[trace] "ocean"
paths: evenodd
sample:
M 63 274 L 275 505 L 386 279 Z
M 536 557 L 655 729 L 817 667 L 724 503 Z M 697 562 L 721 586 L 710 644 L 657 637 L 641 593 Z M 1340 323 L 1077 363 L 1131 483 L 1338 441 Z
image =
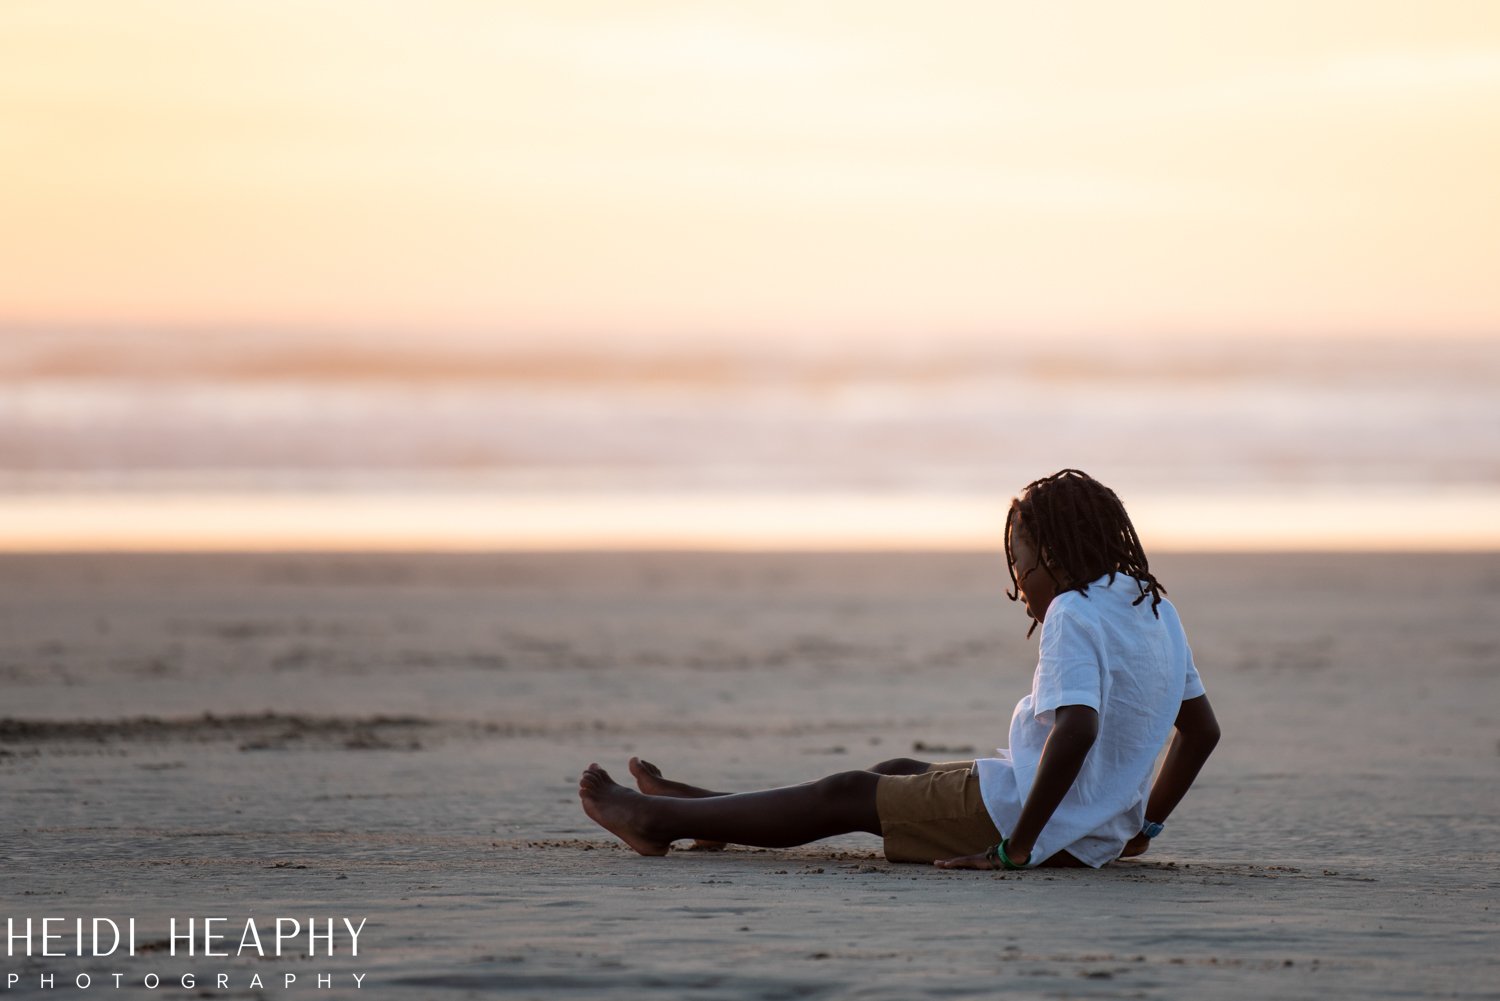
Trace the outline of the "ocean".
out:
M 14 512 L 148 511 L 157 499 L 263 509 L 323 511 L 378 497 L 386 512 L 420 526 L 419 508 L 469 510 L 487 526 L 475 543 L 504 544 L 509 506 L 515 545 L 527 544 L 538 511 L 568 511 L 582 543 L 661 544 L 698 539 L 703 527 L 773 545 L 778 521 L 789 545 L 852 519 L 893 544 L 983 537 L 997 510 L 1030 479 L 1069 466 L 1085 469 L 1150 510 L 1164 543 L 1316 547 L 1320 530 L 1334 549 L 1401 533 L 1439 548 L 1495 545 L 1500 525 L 1500 342 L 1472 339 L 1148 339 L 789 345 L 782 343 L 557 346 L 406 338 L 202 337 L 165 333 L 110 337 L 75 333 L 14 339 L 0 362 L 0 500 Z M 1295 523 L 1301 509 L 1311 540 L 1257 526 L 1257 514 Z M 953 539 L 930 522 L 953 518 Z M 551 543 L 566 545 L 568 531 L 554 527 Z

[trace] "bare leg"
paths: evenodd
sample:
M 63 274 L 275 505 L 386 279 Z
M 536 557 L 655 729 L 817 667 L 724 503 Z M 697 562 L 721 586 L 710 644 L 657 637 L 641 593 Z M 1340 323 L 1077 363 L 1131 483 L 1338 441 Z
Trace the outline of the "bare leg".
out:
M 629 770 L 636 780 L 638 789 L 644 794 L 658 796 L 671 796 L 681 798 L 700 798 L 722 796 L 728 793 L 716 792 L 677 781 L 666 779 L 658 766 L 637 757 L 631 757 L 628 764 Z
M 684 798 L 702 798 L 726 795 L 683 783 L 665 779 L 658 767 L 637 757 L 631 757 L 628 763 L 629 770 L 636 780 L 638 788 L 643 794 Z M 717 841 L 694 840 L 694 849 L 706 851 L 720 851 L 726 847 L 725 842 Z
M 644 794 L 656 796 L 669 796 L 681 798 L 700 798 L 724 796 L 730 793 L 713 791 L 678 781 L 666 779 L 658 766 L 637 757 L 632 757 L 628 764 L 629 771 L 636 780 L 638 789 Z M 922 774 L 932 767 L 930 763 L 908 758 L 897 758 L 877 763 L 864 770 L 882 775 L 905 775 Z
M 876 773 L 861 771 L 842 772 L 813 782 L 764 791 L 695 798 L 647 796 L 616 784 L 603 769 L 592 763 L 581 776 L 579 792 L 584 810 L 593 819 L 642 855 L 664 855 L 674 840 L 688 838 L 723 841 L 765 847 L 789 847 L 856 830 L 880 835 L 880 824 L 875 808 Z
M 884 775 L 912 775 L 925 773 L 932 767 L 931 763 L 909 758 L 895 758 L 870 766 L 867 770 Z
M 657 765 L 633 756 L 628 763 L 629 771 L 636 780 L 637 788 L 646 795 L 685 798 L 704 798 L 724 796 L 729 793 L 713 791 L 678 781 L 666 779 Z M 866 771 L 882 775 L 905 775 L 922 774 L 932 767 L 931 763 L 909 758 L 898 758 L 884 761 L 868 767 Z M 722 841 L 695 840 L 694 846 L 695 850 L 714 851 L 721 850 L 726 847 Z

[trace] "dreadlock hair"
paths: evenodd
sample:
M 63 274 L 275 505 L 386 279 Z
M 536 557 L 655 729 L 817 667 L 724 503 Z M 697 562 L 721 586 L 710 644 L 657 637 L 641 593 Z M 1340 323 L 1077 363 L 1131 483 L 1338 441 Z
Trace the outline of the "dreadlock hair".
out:
M 1059 592 L 1075 590 L 1086 594 L 1089 583 L 1108 573 L 1111 585 L 1117 573 L 1135 578 L 1140 593 L 1131 605 L 1139 605 L 1148 595 L 1152 597 L 1151 608 L 1154 616 L 1166 590 L 1149 570 L 1148 561 L 1129 516 L 1115 492 L 1079 469 L 1065 469 L 1031 483 L 1012 502 L 1006 520 L 1005 549 L 1012 588 L 1006 592 L 1011 601 L 1019 600 L 1019 588 L 1011 539 L 1014 529 L 1023 528 L 1037 548 L 1041 563 L 1059 584 Z M 1027 636 L 1035 630 L 1038 621 L 1033 620 Z

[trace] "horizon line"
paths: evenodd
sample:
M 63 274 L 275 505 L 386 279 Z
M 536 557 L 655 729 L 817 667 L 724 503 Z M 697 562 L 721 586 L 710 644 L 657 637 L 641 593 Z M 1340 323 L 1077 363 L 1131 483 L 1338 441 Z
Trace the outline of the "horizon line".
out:
M 174 492 L 134 494 L 35 493 L 0 495 L 0 552 L 382 551 L 437 552 L 476 551 L 987 551 L 1000 546 L 1009 499 L 987 494 L 743 493 L 724 495 L 654 493 L 560 494 L 446 493 L 269 494 Z M 1129 508 L 1147 552 L 1500 552 L 1500 487 L 1441 491 L 1326 491 L 1298 495 L 1174 493 L 1133 497 Z

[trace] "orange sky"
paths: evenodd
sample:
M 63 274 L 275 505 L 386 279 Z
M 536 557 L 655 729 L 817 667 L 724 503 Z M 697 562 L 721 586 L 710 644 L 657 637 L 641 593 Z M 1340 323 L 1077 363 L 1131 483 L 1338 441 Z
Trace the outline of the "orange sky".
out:
M 487 3 L 45 2 L 0 6 L 0 323 L 251 324 L 543 334 L 1121 332 L 1134 330 L 1496 334 L 1500 319 L 1493 283 L 1500 233 L 1500 4 L 1270 0 L 1254 4 L 1140 3 Z

